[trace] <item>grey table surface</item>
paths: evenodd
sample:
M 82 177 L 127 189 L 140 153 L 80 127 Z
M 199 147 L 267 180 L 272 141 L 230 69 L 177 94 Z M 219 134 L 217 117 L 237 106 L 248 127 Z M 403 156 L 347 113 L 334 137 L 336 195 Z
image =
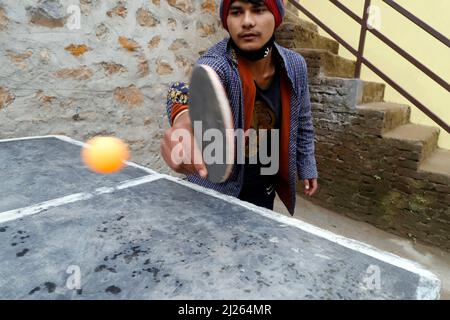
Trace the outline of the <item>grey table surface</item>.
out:
M 435 299 L 439 297 L 440 281 L 431 273 L 416 264 L 358 242 L 335 235 L 302 222 L 201 188 L 180 180 L 138 167 L 129 166 L 118 174 L 100 175 L 92 173 L 84 167 L 80 159 L 80 146 L 58 137 L 0 141 L 0 290 L 0 299 Z

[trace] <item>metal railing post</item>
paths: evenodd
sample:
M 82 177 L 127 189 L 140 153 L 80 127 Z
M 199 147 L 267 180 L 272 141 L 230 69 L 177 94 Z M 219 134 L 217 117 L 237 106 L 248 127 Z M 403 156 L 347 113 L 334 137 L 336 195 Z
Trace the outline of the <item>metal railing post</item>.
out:
M 366 36 L 368 27 L 367 22 L 368 22 L 369 14 L 369 8 L 371 4 L 371 0 L 365 0 L 363 16 L 361 27 L 359 43 L 355 68 L 355 78 L 360 78 L 361 74 L 362 59 L 364 54 Z

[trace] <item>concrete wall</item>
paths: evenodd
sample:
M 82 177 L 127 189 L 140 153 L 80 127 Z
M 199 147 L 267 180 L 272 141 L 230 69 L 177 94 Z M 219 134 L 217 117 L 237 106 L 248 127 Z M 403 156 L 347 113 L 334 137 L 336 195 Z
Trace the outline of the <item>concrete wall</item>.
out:
M 219 0 L 135 0 L 131 1 L 97 0 L 52 1 L 0 0 L 0 138 L 55 134 L 63 134 L 83 141 L 95 135 L 108 134 L 118 136 L 130 144 L 132 151 L 132 160 L 164 172 L 166 168 L 159 156 L 159 141 L 164 128 L 168 126 L 165 111 L 165 100 L 168 84 L 175 80 L 188 80 L 192 65 L 202 52 L 225 36 L 217 15 Z M 79 30 L 76 21 L 68 12 L 73 4 L 80 9 Z

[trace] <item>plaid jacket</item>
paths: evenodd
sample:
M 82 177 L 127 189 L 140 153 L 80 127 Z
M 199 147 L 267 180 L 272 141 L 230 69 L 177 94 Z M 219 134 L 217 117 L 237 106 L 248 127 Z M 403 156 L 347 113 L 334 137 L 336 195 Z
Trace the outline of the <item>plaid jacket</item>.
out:
M 318 177 L 316 162 L 314 152 L 314 130 L 312 121 L 306 62 L 300 54 L 276 44 L 275 47 L 281 58 L 279 65 L 287 76 L 291 94 L 290 101 L 289 145 L 287 149 L 288 155 L 286 155 L 288 176 L 286 180 L 288 195 L 281 198 L 292 216 L 294 214 L 296 185 L 297 177 L 301 179 L 309 179 Z M 232 111 L 233 116 L 234 128 L 244 128 L 244 100 L 242 83 L 238 68 L 238 60 L 233 50 L 228 45 L 228 37 L 212 47 L 198 60 L 196 64 L 204 64 L 213 68 L 218 75 L 227 93 Z M 201 178 L 197 175 L 191 175 L 187 177 L 189 181 L 225 194 L 237 197 L 241 190 L 243 183 L 243 165 L 235 165 L 230 178 L 226 182 L 217 184 Z M 174 105 L 178 110 L 180 105 L 187 105 L 189 101 L 189 88 L 186 83 L 178 82 L 170 86 L 167 98 L 167 112 L 170 124 L 173 118 Z

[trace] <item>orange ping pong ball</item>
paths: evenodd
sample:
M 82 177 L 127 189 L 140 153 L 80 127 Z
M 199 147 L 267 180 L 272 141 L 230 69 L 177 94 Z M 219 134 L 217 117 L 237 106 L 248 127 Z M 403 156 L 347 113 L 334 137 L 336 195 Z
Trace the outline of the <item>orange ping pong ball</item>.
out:
M 129 153 L 128 146 L 120 139 L 115 137 L 101 136 L 97 136 L 87 141 L 82 150 L 82 158 L 85 164 L 93 171 L 97 173 L 106 174 L 114 173 L 120 171 L 125 165 L 124 161 L 129 160 Z

